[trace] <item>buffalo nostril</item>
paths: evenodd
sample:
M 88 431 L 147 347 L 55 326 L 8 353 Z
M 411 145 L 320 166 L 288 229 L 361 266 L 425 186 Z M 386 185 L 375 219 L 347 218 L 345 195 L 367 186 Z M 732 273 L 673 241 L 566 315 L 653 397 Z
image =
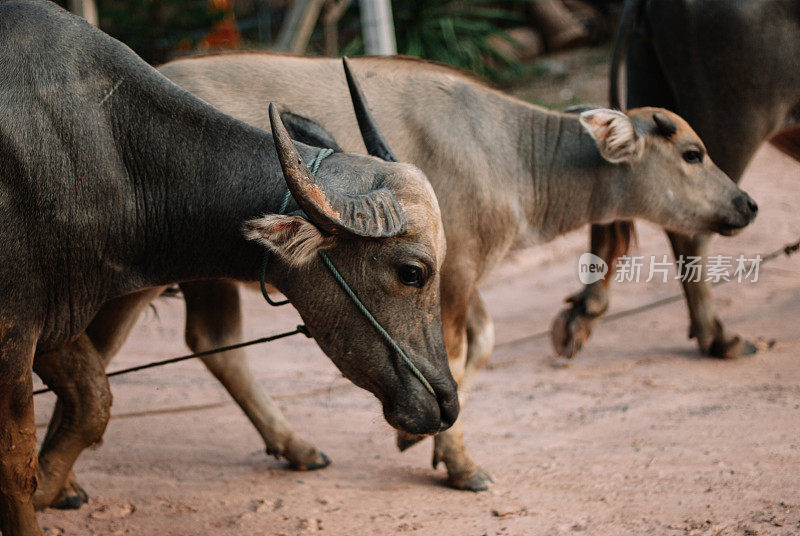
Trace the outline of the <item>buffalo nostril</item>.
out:
M 750 196 L 746 194 L 742 194 L 734 199 L 733 204 L 737 211 L 743 214 L 748 216 L 753 215 L 757 212 L 758 208 L 757 204 Z
M 448 400 L 442 401 L 441 398 L 439 403 L 440 411 L 440 430 L 444 430 L 449 428 L 456 422 L 459 412 L 459 405 L 457 395 Z
M 441 416 L 441 421 L 442 429 L 446 429 L 453 425 L 457 417 L 457 414 L 452 414 L 454 413 L 443 408 L 442 407 Z

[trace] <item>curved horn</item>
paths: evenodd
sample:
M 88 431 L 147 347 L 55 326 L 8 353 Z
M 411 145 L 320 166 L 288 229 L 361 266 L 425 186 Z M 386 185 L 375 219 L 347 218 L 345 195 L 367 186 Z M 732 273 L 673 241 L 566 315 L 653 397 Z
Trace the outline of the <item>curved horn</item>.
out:
M 286 184 L 292 196 L 311 221 L 326 233 L 333 234 L 348 233 L 363 237 L 384 238 L 400 235 L 406 231 L 406 218 L 402 209 L 390 191 L 386 187 L 362 194 L 354 195 L 332 191 L 325 188 L 308 169 L 283 124 L 276 106 L 270 102 L 269 114 L 274 141 Z
M 349 61 L 347 57 L 342 57 L 343 65 L 356 117 L 368 154 L 372 155 L 387 161 L 396 162 L 398 161 L 378 127 L 368 108 L 364 94 L 356 82 L 349 65 Z

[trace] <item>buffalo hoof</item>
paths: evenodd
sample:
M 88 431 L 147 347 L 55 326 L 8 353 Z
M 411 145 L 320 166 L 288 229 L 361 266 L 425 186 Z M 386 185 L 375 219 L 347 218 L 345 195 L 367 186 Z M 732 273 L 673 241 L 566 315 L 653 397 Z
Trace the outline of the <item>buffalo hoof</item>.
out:
M 298 437 L 293 435 L 288 438 L 278 440 L 274 442 L 267 442 L 266 454 L 274 456 L 277 460 L 283 458 L 287 460 L 291 469 L 298 471 L 308 471 L 321 469 L 330 465 L 331 461 L 323 452 L 317 450 L 313 445 Z
M 68 482 L 57 497 L 51 504 L 51 508 L 66 510 L 76 510 L 88 502 L 88 494 L 82 487 L 75 482 Z
M 551 342 L 558 355 L 568 358 L 575 357 L 591 334 L 594 327 L 608 307 L 607 298 L 603 288 L 594 286 L 588 286 L 578 293 L 569 297 L 565 301 L 570 304 L 568 308 L 560 312 L 553 321 L 551 328 Z
M 398 431 L 396 435 L 396 444 L 398 449 L 402 452 L 413 446 L 418 443 L 424 439 L 429 436 L 419 435 L 413 435 Z
M 586 340 L 588 339 L 596 322 L 596 319 L 583 316 L 576 312 L 574 308 L 570 308 L 561 312 L 554 320 L 551 329 L 551 342 L 558 355 L 567 358 L 573 358 L 581 349 Z
M 295 463 L 290 460 L 290 466 L 293 470 L 300 471 L 310 471 L 322 469 L 330 465 L 331 461 L 329 457 L 321 451 L 317 451 L 314 459 L 307 462 Z
M 693 325 L 690 329 L 690 337 L 696 336 L 700 344 L 700 348 L 702 353 L 711 357 L 723 359 L 728 359 L 755 354 L 758 350 L 753 344 L 736 335 L 727 335 L 720 320 L 715 318 L 708 337 L 697 336 L 698 331 Z M 704 341 L 711 339 L 710 343 Z
M 488 473 L 479 468 L 477 470 L 468 474 L 450 474 L 448 477 L 448 485 L 455 489 L 475 492 L 479 492 L 488 490 L 494 481 Z
M 750 342 L 737 336 L 726 338 L 715 338 L 710 346 L 704 353 L 708 356 L 723 359 L 729 359 L 752 355 L 758 352 L 758 348 Z

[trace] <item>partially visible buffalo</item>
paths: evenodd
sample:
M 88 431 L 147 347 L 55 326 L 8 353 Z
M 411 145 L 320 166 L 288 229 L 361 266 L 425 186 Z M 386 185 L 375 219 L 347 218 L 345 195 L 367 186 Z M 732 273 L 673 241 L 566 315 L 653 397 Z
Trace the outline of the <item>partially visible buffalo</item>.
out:
M 611 107 L 620 108 L 619 73 L 622 60 L 626 59 L 627 107 L 660 106 L 678 113 L 692 125 L 705 142 L 709 152 L 721 169 L 737 182 L 760 145 L 767 140 L 793 158 L 800 160 L 800 2 L 794 0 L 627 0 L 617 32 L 611 70 Z M 695 338 L 703 355 L 725 358 L 756 352 L 754 346 L 738 336 L 726 332 L 716 314 L 709 285 L 702 274 L 683 283 L 690 319 L 689 338 Z M 570 358 L 579 350 L 608 306 L 608 279 L 588 286 L 569 299 L 573 304 L 557 319 L 556 350 Z M 591 228 L 591 250 L 611 264 L 624 248 L 633 230 L 632 223 L 622 221 Z M 679 233 L 666 229 L 676 258 L 705 256 L 711 235 Z

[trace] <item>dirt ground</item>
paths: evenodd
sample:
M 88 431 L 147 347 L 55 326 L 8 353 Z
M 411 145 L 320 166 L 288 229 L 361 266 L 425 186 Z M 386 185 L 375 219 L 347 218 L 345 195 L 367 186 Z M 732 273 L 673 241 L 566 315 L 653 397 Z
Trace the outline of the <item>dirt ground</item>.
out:
M 586 232 L 576 232 L 549 245 L 516 253 L 483 285 L 483 294 L 496 322 L 498 346 L 488 368 L 480 373 L 463 415 L 470 452 L 496 479 L 492 490 L 477 494 L 446 489 L 443 469 L 432 470 L 430 440 L 401 454 L 373 396 L 348 384 L 312 342 L 298 337 L 249 349 L 253 368 L 298 431 L 333 459 L 330 468 L 302 474 L 265 455 L 262 442 L 243 415 L 199 362 L 189 362 L 112 379 L 113 415 L 101 447 L 84 453 L 75 470 L 92 499 L 79 511 L 46 510 L 38 515 L 47 535 L 266 535 L 291 534 L 382 535 L 400 533 L 427 535 L 687 534 L 800 535 L 800 255 L 761 266 L 758 283 L 730 283 L 715 289 L 716 302 L 727 327 L 759 343 L 759 354 L 726 362 L 700 357 L 687 337 L 686 309 L 681 301 L 600 325 L 585 350 L 573 362 L 553 357 L 549 339 L 528 337 L 548 328 L 564 297 L 579 288 L 575 260 L 585 248 Z M 714 240 L 713 252 L 729 255 L 766 253 L 800 237 L 800 166 L 766 146 L 752 164 L 743 185 L 762 207 L 758 220 L 737 238 Z M 182 300 L 162 298 L 138 325 L 111 369 L 184 353 Z M 244 301 L 248 339 L 293 328 L 299 319 L 290 308 L 272 309 L 256 294 L 247 292 Z M 615 284 L 611 312 L 623 311 L 679 292 L 677 282 Z M 641 225 L 638 255 L 668 254 L 665 237 L 652 226 Z M 37 422 L 44 426 L 52 409 L 52 394 L 36 400 Z

